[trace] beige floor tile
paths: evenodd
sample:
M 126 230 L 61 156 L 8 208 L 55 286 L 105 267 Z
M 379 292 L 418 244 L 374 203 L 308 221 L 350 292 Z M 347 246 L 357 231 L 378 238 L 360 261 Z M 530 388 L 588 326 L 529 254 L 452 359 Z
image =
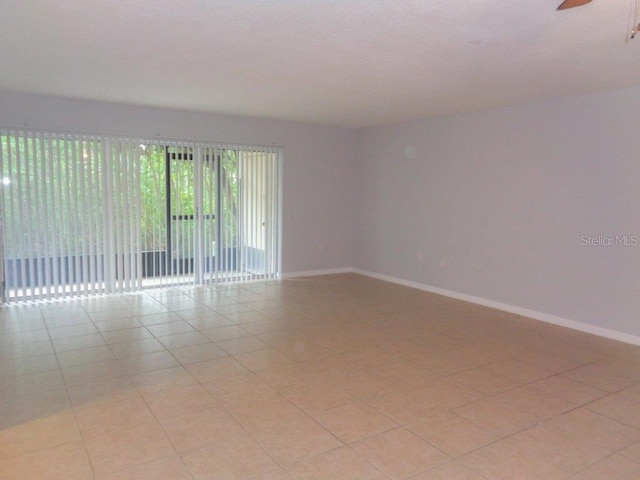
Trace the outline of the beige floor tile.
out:
M 128 396 L 107 402 L 93 404 L 75 409 L 79 425 L 81 430 L 85 435 L 120 430 L 127 428 L 140 427 L 156 424 L 156 420 L 148 406 L 140 396 Z
M 162 323 L 155 325 L 147 325 L 146 328 L 154 337 L 159 337 L 184 333 L 190 332 L 194 332 L 195 330 L 192 326 L 183 320 L 179 320 L 174 322 Z
M 72 326 L 80 324 L 91 324 L 91 318 L 81 308 L 76 312 L 62 313 L 55 315 L 50 315 L 47 313 L 43 312 L 44 321 L 48 329 L 60 327 Z
M 254 336 L 246 336 L 242 337 L 219 341 L 215 343 L 226 352 L 231 355 L 235 355 L 269 348 L 269 345 Z
M 97 297 L 89 297 L 76 300 L 71 300 L 72 306 L 79 307 L 91 317 L 93 314 L 105 314 L 107 319 L 112 317 L 108 315 L 110 313 L 117 316 L 129 315 L 125 305 L 118 294 L 113 296 Z M 51 304 L 52 310 L 57 312 L 58 308 L 54 307 L 55 304 Z M 67 307 L 66 301 L 62 306 Z
M 321 360 L 335 354 L 332 351 L 320 345 L 314 343 L 314 341 L 309 341 L 302 339 L 297 341 L 276 347 L 281 352 L 296 362 L 302 362 L 314 360 Z
M 138 392 L 128 377 L 116 377 L 116 378 L 78 385 L 68 388 L 69 397 L 73 405 L 77 409 L 92 405 L 114 401 L 133 396 L 138 397 Z
M 146 327 L 150 327 L 163 324 L 168 323 L 182 322 L 182 318 L 175 313 L 171 312 L 149 312 L 151 313 L 136 316 L 137 321 L 142 325 Z
M 78 301 L 78 305 L 82 306 L 83 310 L 89 313 L 90 315 L 99 312 L 117 312 L 121 314 L 123 308 L 126 308 L 122 301 L 122 297 L 118 296 L 111 296 L 109 297 L 99 297 L 82 299 Z
M 214 342 L 218 342 L 227 340 L 249 336 L 252 335 L 248 331 L 239 326 L 235 325 L 230 325 L 226 324 L 224 325 L 206 329 L 201 329 L 201 333 Z
M 90 315 L 97 329 L 101 332 L 106 332 L 114 330 L 120 330 L 139 327 L 143 325 L 127 311 L 125 309 L 122 314 L 118 311 L 112 312 L 100 312 L 102 315 L 95 313 Z
M 637 442 L 630 445 L 624 449 L 619 452 L 622 455 L 640 464 L 640 442 Z
M 291 363 L 294 361 L 288 357 L 272 347 L 260 350 L 234 355 L 234 358 L 250 370 L 255 372 L 267 368 Z
M 43 342 L 48 341 L 50 337 L 47 329 L 43 327 L 35 330 L 17 331 L 0 331 L 0 344 L 4 346 L 15 344 L 16 345 Z M 27 319 L 18 318 L 16 321 L 19 326 L 24 322 L 29 323 Z M 0 319 L 0 325 L 3 325 L 3 320 Z
M 351 443 L 394 428 L 399 425 L 370 407 L 360 403 L 351 403 L 319 412 L 312 415 L 319 423 L 345 443 Z
M 223 295 L 220 295 L 216 297 L 206 298 L 200 298 L 199 302 L 206 307 L 212 310 L 214 314 L 219 316 L 223 315 L 214 311 L 213 310 L 214 307 L 219 307 L 225 305 L 234 305 L 236 302 L 232 299 Z
M 4 361 L 5 359 L 23 358 L 33 356 L 37 356 L 54 353 L 54 349 L 51 340 L 44 340 L 46 341 L 41 341 L 29 343 L 13 343 L 2 345 L 2 349 L 0 351 L 0 360 Z
M 229 297 L 234 299 L 237 303 L 244 304 L 250 304 L 247 306 L 253 306 L 254 302 L 258 302 L 265 301 L 265 298 L 258 294 L 247 291 L 243 289 L 238 295 L 227 294 Z
M 636 398 L 626 395 L 622 392 L 604 397 L 589 404 L 586 407 L 591 410 L 630 426 L 640 429 L 640 397 Z
M 246 430 L 253 434 L 265 431 L 272 429 L 279 424 L 305 416 L 305 413 L 292 403 L 283 397 L 270 398 L 262 400 L 257 400 L 254 396 L 250 401 L 246 401 L 242 403 L 235 403 L 226 407 L 227 409 Z
M 95 480 L 193 480 L 192 475 L 178 455 L 171 455 L 171 456 L 125 468 L 120 471 L 97 476 Z
M 172 349 L 169 351 L 180 363 L 184 365 L 192 363 L 196 363 L 227 356 L 227 354 L 218 346 L 212 343 L 206 343 L 202 344 Z
M 395 422 L 400 425 L 407 425 L 435 415 L 441 412 L 443 408 L 431 401 L 429 393 L 424 388 L 416 390 L 407 388 L 403 389 L 394 389 L 366 400 L 365 403 Z
M 444 453 L 406 429 L 395 429 L 366 439 L 353 445 L 353 449 L 388 476 L 394 479 L 403 479 L 422 472 L 440 463 L 446 462 L 450 458 Z
M 248 306 L 254 310 L 259 312 L 261 311 L 279 307 L 281 304 L 280 302 L 273 300 L 269 300 L 264 297 L 260 300 L 248 302 Z M 259 295 L 263 296 L 263 292 L 260 292 Z
M 14 457 L 64 444 L 78 442 L 82 440 L 75 416 L 70 409 L 57 414 L 19 424 L 9 428 L 1 429 L 0 434 L 0 459 Z
M 126 373 L 132 375 L 174 367 L 179 365 L 178 362 L 173 355 L 165 351 L 160 351 L 158 352 L 150 353 L 122 358 L 119 360 Z
M 204 332 L 210 329 L 214 329 L 220 327 L 229 326 L 233 325 L 232 322 L 225 317 L 221 315 L 211 312 L 208 316 L 202 317 L 191 318 L 185 319 L 193 328 L 199 331 L 204 334 Z
M 287 323 L 273 318 L 264 317 L 264 319 L 260 321 L 256 321 L 245 323 L 244 322 L 240 324 L 243 330 L 260 337 L 264 335 L 273 333 L 280 334 L 287 331 Z
M 397 384 L 395 384 L 390 380 L 380 375 L 367 373 L 361 370 L 356 371 L 344 370 L 341 371 L 333 370 L 320 375 L 321 381 L 326 384 L 339 388 L 359 400 L 364 400 L 375 396 L 398 388 Z
M 560 375 L 556 375 L 530 384 L 531 387 L 546 393 L 557 396 L 578 405 L 583 405 L 606 395 L 605 391 L 596 388 Z
M 133 328 L 130 328 L 119 330 L 102 331 L 101 333 L 107 344 L 111 345 L 120 343 L 124 343 L 143 340 L 153 338 L 150 332 L 145 327 L 137 327 Z
M 39 355 L 21 358 L 5 359 L 0 362 L 0 378 L 7 377 L 17 376 L 54 370 L 59 368 L 56 355 L 50 354 L 43 355 Z
M 454 412 L 472 422 L 500 436 L 506 436 L 513 434 L 537 423 L 538 419 L 528 411 L 495 398 L 489 398 L 455 409 Z
M 299 319 L 302 315 L 301 310 L 298 309 L 299 304 L 297 304 L 292 299 L 291 303 L 291 307 L 288 306 L 289 302 L 282 303 L 276 307 L 273 307 L 260 309 L 259 313 L 265 317 L 271 320 L 278 320 L 291 318 L 292 319 Z M 304 300 L 300 303 L 305 303 Z
M 271 347 L 276 348 L 283 348 L 283 353 L 293 347 L 298 343 L 306 343 L 302 338 L 301 340 L 295 332 L 287 332 L 286 329 L 271 333 L 261 333 L 255 336 Z M 245 328 L 250 328 L 251 324 L 245 326 Z M 266 325 L 270 325 L 268 321 Z
M 132 427 L 116 429 L 93 431 L 84 435 L 85 443 L 94 472 L 97 476 L 120 471 L 125 468 L 145 463 L 171 455 L 175 453 L 174 449 L 166 435 L 160 426 L 154 423 Z
M 473 369 L 453 375 L 447 378 L 467 387 L 486 395 L 493 395 L 522 385 L 522 383 L 500 375 L 480 369 Z
M 549 420 L 546 424 L 556 430 L 568 432 L 578 438 L 583 438 L 593 444 L 609 450 L 613 452 L 628 446 L 640 439 L 640 431 L 636 429 L 591 411 L 585 408 L 580 408 L 571 411 L 565 414 Z
M 513 445 L 507 441 L 501 441 L 475 451 L 462 458 L 464 464 L 488 479 L 495 480 L 538 480 L 542 479 L 549 480 L 563 480 L 569 477 L 568 473 L 553 465 Z
M 170 418 L 176 416 L 208 409 L 218 406 L 218 403 L 214 398 L 201 384 L 194 384 L 193 385 L 179 386 L 162 390 L 144 393 L 143 398 L 155 416 L 159 419 Z
M 68 393 L 66 389 L 59 388 L 54 390 L 49 390 L 43 393 L 31 394 L 20 396 L 14 396 L 7 398 L 0 398 L 0 429 L 5 429 L 26 423 L 36 421 L 68 410 L 71 406 Z
M 140 304 L 142 305 L 129 306 L 128 309 L 134 316 L 138 317 L 142 324 L 141 318 L 148 316 L 160 314 L 165 314 L 170 313 L 167 307 L 159 304 L 156 305 L 152 304 Z
M 226 305 L 217 305 L 211 307 L 214 311 L 222 315 L 223 315 L 235 324 L 240 324 L 249 323 L 262 320 L 266 317 L 260 313 L 251 310 L 249 306 L 237 304 L 228 304 Z
M 563 373 L 564 376 L 610 393 L 614 393 L 634 385 L 640 381 L 639 374 L 640 369 L 637 364 L 620 360 L 612 360 L 609 359 L 600 361 Z
M 65 444 L 15 457 L 0 459 L 0 479 L 5 480 L 39 479 L 56 480 L 88 480 L 93 478 L 92 470 L 84 446 L 78 442 Z
M 442 378 L 433 381 L 426 386 L 421 391 L 430 403 L 440 408 L 447 410 L 470 403 L 483 396 L 475 391 L 463 385 L 461 385 L 447 378 Z
M 147 340 L 142 340 L 117 344 L 109 346 L 110 349 L 117 358 L 122 359 L 129 357 L 136 356 L 158 352 L 164 352 L 166 351 L 163 345 L 156 339 L 145 339 Z
M 341 480 L 345 479 L 354 480 L 384 480 L 389 478 L 348 447 L 341 447 L 316 456 L 308 460 L 298 462 L 288 467 L 288 469 L 294 479 L 299 480 Z
M 264 381 L 272 387 L 278 390 L 283 390 L 312 383 L 319 379 L 320 373 L 309 367 L 308 365 L 299 363 L 285 363 L 287 364 L 268 367 L 257 371 L 256 374 L 261 377 Z M 338 388 L 329 382 L 324 382 L 322 385 L 333 388 Z
M 66 368 L 100 362 L 114 359 L 116 358 L 109 347 L 105 345 L 106 346 L 101 346 L 69 351 L 65 352 L 61 352 L 56 355 L 61 368 Z
M 227 356 L 213 359 L 202 362 L 191 363 L 184 366 L 196 380 L 203 384 L 210 382 L 219 381 L 223 379 L 237 375 L 247 374 L 251 372 L 236 360 L 232 357 Z
M 254 436 L 267 452 L 281 465 L 286 465 L 309 458 L 344 445 L 343 443 L 312 419 L 306 416 L 302 416 L 297 418 L 276 424 L 272 428 L 257 431 Z
M 472 470 L 459 461 L 455 461 L 434 467 L 423 473 L 409 477 L 409 480 L 487 480 L 487 478 Z
M 212 408 L 205 410 L 201 410 L 177 416 L 159 419 L 161 424 L 176 449 L 181 453 L 213 442 L 232 442 L 238 439 L 247 438 L 248 434 L 233 417 L 222 408 Z
M 217 316 L 212 310 L 205 306 L 199 303 L 194 303 L 192 299 L 191 307 L 183 308 L 186 304 L 179 307 L 166 304 L 182 318 L 186 321 L 194 319 L 206 318 L 212 316 Z
M 511 356 L 518 360 L 528 364 L 536 366 L 545 370 L 557 374 L 572 369 L 599 359 L 600 355 L 594 355 L 593 352 L 584 351 L 565 345 L 562 352 L 553 346 L 546 349 L 540 348 L 513 350 L 511 352 Z
M 498 362 L 489 364 L 484 367 L 487 370 L 491 372 L 508 378 L 520 383 L 525 384 L 546 378 L 554 374 L 554 373 L 514 359 L 509 359 Z
M 640 348 L 354 274 L 209 287 L 164 288 L 140 293 L 0 309 L 0 478 L 134 478 L 212 478 L 248 480 L 398 478 L 464 480 L 593 479 L 636 480 L 640 452 Z M 366 447 L 387 475 L 351 449 Z M 421 450 L 441 452 L 444 463 L 431 464 Z M 85 452 L 89 452 L 95 471 L 91 473 Z
M 195 331 L 180 333 L 171 335 L 163 336 L 158 339 L 163 346 L 169 350 L 204 344 L 211 344 L 210 340 L 199 332 Z
M 49 371 L 39 372 L 16 376 L 0 378 L 0 399 L 20 396 L 40 394 L 52 390 L 64 388 L 64 380 L 59 370 L 51 370 Z
M 281 390 L 282 395 L 287 398 L 308 414 L 347 404 L 353 402 L 353 397 L 337 387 L 328 386 L 312 383 L 313 384 L 302 385 Z
M 536 390 L 530 387 L 522 387 L 487 398 L 478 401 L 455 409 L 455 413 L 480 426 L 500 436 L 506 436 L 517 432 L 572 409 L 575 405 L 563 399 Z
M 452 351 L 445 351 L 437 349 L 428 350 L 420 359 L 414 359 L 418 364 L 422 366 L 427 370 L 440 375 L 450 375 L 478 367 L 478 363 L 474 358 Z
M 77 336 L 66 337 L 55 339 L 51 339 L 56 353 L 93 347 L 106 345 L 105 341 L 100 333 L 94 333 L 92 334 Z
M 49 328 L 49 335 L 54 341 L 60 339 L 79 336 L 84 336 L 98 333 L 96 328 L 89 320 L 88 322 L 75 324 L 71 325 L 52 328 Z
M 385 350 L 397 357 L 399 359 L 379 366 L 393 365 L 394 363 L 403 364 L 407 367 L 401 370 L 408 373 L 415 372 L 419 376 L 420 370 L 414 370 L 411 366 L 418 366 L 415 360 L 420 360 L 429 348 L 426 342 L 419 341 L 414 337 L 422 331 L 416 322 L 397 318 L 393 318 L 396 325 L 390 328 L 390 323 L 382 316 L 380 321 L 382 324 L 377 327 L 380 330 L 381 336 L 379 340 L 379 345 Z M 430 331 L 427 338 L 433 333 Z M 402 371 L 396 371 L 398 374 Z
M 498 436 L 486 430 L 451 412 L 448 412 L 443 414 L 429 418 L 408 427 L 409 430 L 438 448 L 452 457 L 462 455 L 499 440 Z
M 37 330 L 44 329 L 46 325 L 38 313 L 37 318 L 30 317 L 29 314 L 22 315 L 18 312 L 14 311 L 15 318 L 4 318 L 2 322 L 0 322 L 0 334 L 4 334 Z
M 183 453 L 182 457 L 193 476 L 197 479 L 242 480 L 255 476 L 277 470 L 278 466 L 268 454 L 251 438 L 247 437 L 230 441 L 214 442 Z
M 140 392 L 144 394 L 161 391 L 166 389 L 182 387 L 190 385 L 194 385 L 198 383 L 196 379 L 182 366 L 177 366 L 145 373 L 137 374 L 131 376 L 131 381 Z
M 560 429 L 554 428 L 552 423 L 544 423 L 528 430 L 519 433 L 509 438 L 510 442 L 563 469 L 570 472 L 577 472 L 605 458 L 612 453 L 611 449 L 592 441 L 591 438 L 585 438 L 567 429 Z
M 253 373 L 247 373 L 230 376 L 204 384 L 204 386 L 213 396 L 218 401 L 222 404 L 227 406 L 246 403 L 253 403 L 260 399 L 264 401 L 274 400 L 279 398 L 279 394 Z
M 629 398 L 634 400 L 639 403 L 640 403 L 640 382 L 636 385 L 631 387 L 624 390 L 620 392 L 620 395 L 622 395 Z
M 247 480 L 292 480 L 293 478 L 283 469 L 279 468 L 279 469 L 264 473 L 253 476 L 247 478 Z
M 64 368 L 62 370 L 63 377 L 66 385 L 70 387 L 87 383 L 91 383 L 103 380 L 108 380 L 113 378 L 125 376 L 125 373 L 119 361 L 114 359 L 104 361 Z
M 186 317 L 199 314 L 204 316 L 212 311 L 194 299 L 184 295 L 176 295 L 176 296 L 159 299 L 160 302 L 172 311 L 175 311 L 179 316 L 181 312 Z
M 640 478 L 640 464 L 622 456 L 618 455 L 612 455 L 592 465 L 574 476 L 570 477 L 573 480 L 632 480 Z
M 377 367 L 384 366 L 390 364 L 395 363 L 399 360 L 398 355 L 388 351 L 377 345 L 367 345 L 361 347 L 357 347 L 343 353 L 338 356 L 342 364 L 352 370 L 360 370 L 369 367 L 370 372 L 375 371 Z

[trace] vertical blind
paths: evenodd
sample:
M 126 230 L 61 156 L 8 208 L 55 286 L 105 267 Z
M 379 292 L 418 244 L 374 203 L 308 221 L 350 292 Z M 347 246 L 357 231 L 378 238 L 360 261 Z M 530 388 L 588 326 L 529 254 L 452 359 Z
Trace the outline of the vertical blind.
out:
M 0 212 L 3 294 L 6 301 L 131 291 L 147 287 L 231 282 L 280 277 L 280 230 L 282 148 L 77 135 L 0 128 L 0 175 L 1 181 Z

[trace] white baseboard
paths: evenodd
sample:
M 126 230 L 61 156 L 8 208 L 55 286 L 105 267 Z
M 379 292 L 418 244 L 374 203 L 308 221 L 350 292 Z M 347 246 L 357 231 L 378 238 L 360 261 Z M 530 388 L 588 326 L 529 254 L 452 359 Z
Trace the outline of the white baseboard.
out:
M 483 298 L 407 280 L 395 277 L 358 269 L 348 269 L 348 271 L 381 280 L 449 297 L 511 313 L 556 325 L 603 337 L 635 345 L 640 345 L 640 336 L 633 335 L 618 331 L 595 326 L 549 314 L 507 304 Z
M 340 268 L 320 270 L 315 270 L 295 272 L 283 273 L 281 277 L 282 279 L 286 279 L 304 277 L 317 276 L 338 274 L 349 273 L 353 272 L 353 268 L 347 267 L 345 268 Z

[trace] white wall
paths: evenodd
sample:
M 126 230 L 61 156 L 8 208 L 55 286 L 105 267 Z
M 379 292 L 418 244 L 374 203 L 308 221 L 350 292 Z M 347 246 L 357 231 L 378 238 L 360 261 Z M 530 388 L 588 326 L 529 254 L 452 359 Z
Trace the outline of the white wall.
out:
M 206 140 L 265 145 L 284 146 L 283 231 L 283 273 L 349 267 L 352 259 L 352 238 L 355 194 L 353 188 L 355 148 L 355 132 L 348 130 L 266 120 L 139 107 L 38 96 L 0 93 L 0 125 L 9 126 L 134 136 Z
M 352 267 L 635 335 L 640 335 L 640 247 L 582 247 L 582 235 L 640 235 L 640 89 L 627 90 L 356 131 L 283 122 L 24 95 L 0 93 L 0 125 L 89 132 L 280 145 L 285 146 L 283 271 L 287 273 Z
M 361 269 L 634 335 L 640 335 L 640 246 L 582 246 L 582 235 L 638 235 L 640 241 L 640 89 L 627 90 L 368 129 L 359 132 L 359 202 L 354 266 Z

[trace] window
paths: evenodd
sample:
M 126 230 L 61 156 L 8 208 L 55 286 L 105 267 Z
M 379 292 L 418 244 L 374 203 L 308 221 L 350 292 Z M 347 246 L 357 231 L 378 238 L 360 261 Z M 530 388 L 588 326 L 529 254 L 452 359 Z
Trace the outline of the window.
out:
M 282 151 L 278 148 L 70 135 L 0 129 L 0 175 L 2 179 L 0 201 L 2 253 L 3 293 L 6 301 L 137 290 L 145 287 L 230 282 L 280 277 L 280 191 Z

